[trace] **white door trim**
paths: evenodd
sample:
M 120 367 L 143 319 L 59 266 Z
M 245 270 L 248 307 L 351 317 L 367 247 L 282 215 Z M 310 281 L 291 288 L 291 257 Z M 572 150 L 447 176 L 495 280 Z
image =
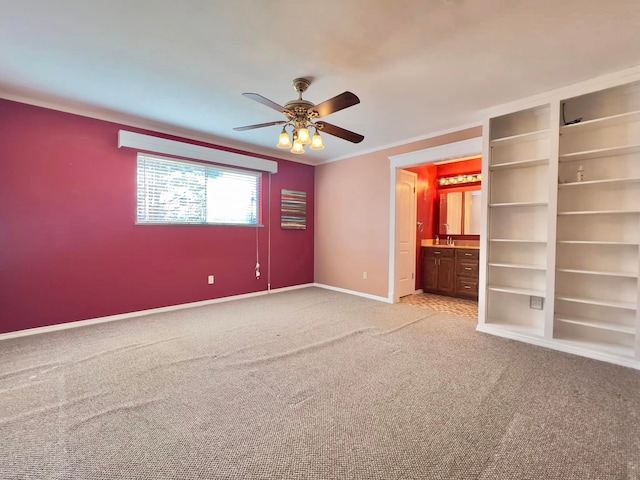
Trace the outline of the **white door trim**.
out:
M 389 272 L 388 283 L 389 287 L 388 298 L 390 303 L 396 303 L 400 300 L 396 295 L 395 272 L 396 254 L 396 234 L 395 230 L 396 220 L 396 194 L 397 168 L 409 167 L 417 165 L 432 163 L 445 160 L 471 158 L 481 156 L 483 143 L 482 136 L 471 139 L 460 141 L 399 155 L 389 157 L 390 163 L 390 206 L 389 211 L 390 215 L 389 224 Z

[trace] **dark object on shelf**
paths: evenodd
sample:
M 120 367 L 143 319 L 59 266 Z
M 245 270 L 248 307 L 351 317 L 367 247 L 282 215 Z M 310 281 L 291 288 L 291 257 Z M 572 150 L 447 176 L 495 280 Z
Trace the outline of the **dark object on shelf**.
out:
M 563 101 L 562 106 L 562 112 L 561 110 L 562 116 L 562 121 L 564 126 L 574 124 L 580 123 L 583 119 L 583 117 L 580 117 L 571 121 L 567 122 L 565 119 L 565 104 Z

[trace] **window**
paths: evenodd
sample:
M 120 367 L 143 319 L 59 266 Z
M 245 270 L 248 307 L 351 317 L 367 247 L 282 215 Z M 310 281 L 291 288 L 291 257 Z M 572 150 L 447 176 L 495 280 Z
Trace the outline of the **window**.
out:
M 138 154 L 137 167 L 137 224 L 209 224 L 258 225 L 260 220 L 260 187 L 261 173 L 179 160 L 170 159 L 142 154 Z

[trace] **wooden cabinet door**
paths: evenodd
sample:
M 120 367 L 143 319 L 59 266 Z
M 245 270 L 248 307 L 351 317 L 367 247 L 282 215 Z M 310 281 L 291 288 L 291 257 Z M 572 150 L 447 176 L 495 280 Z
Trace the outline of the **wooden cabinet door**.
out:
M 454 278 L 455 274 L 454 263 L 454 259 L 451 257 L 441 257 L 438 267 L 438 277 L 437 281 L 438 285 L 438 291 L 443 293 L 452 294 L 454 291 Z
M 438 258 L 433 257 L 424 255 L 423 258 L 423 291 L 429 291 L 434 292 L 438 290 Z

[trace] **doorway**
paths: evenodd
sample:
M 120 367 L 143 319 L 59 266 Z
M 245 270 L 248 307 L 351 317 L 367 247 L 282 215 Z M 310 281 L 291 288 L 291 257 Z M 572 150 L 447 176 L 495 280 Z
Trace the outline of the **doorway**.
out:
M 398 221 L 397 214 L 398 202 L 397 185 L 400 172 L 405 168 L 450 160 L 476 158 L 482 156 L 482 138 L 478 137 L 470 139 L 390 157 L 391 166 L 390 213 L 390 234 L 389 271 L 389 302 L 398 303 L 402 292 L 406 289 L 406 285 L 400 286 L 400 273 L 398 262 L 399 253 L 398 242 Z M 415 257 L 415 247 L 414 245 L 413 265 L 414 273 L 416 264 Z

